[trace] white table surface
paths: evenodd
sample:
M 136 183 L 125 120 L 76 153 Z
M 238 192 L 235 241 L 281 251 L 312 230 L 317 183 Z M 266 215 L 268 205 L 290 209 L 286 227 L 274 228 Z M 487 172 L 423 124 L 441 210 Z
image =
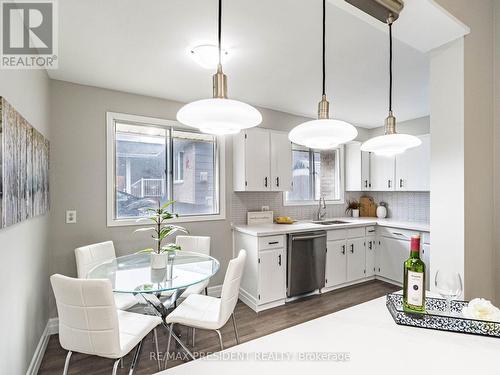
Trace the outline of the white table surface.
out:
M 385 296 L 366 303 L 347 309 L 229 348 L 218 354 L 227 356 L 234 355 L 252 355 L 252 353 L 288 352 L 294 354 L 304 352 L 349 352 L 350 360 L 346 362 L 289 360 L 285 361 L 223 360 L 213 356 L 183 364 L 165 371 L 160 374 L 190 375 L 199 374 L 265 375 L 264 374 L 286 375 L 351 374 L 399 374 L 445 374 L 449 375 L 464 374 L 472 375 L 477 373 L 496 374 L 500 373 L 500 339 L 422 329 L 396 325 L 385 305 Z

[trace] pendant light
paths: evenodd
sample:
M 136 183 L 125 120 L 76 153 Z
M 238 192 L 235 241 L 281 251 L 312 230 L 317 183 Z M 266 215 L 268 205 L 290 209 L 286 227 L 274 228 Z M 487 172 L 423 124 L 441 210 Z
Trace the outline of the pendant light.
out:
M 418 137 L 406 134 L 401 134 L 396 132 L 396 119 L 393 115 L 392 108 L 392 53 L 393 49 L 392 44 L 392 25 L 394 21 L 394 17 L 390 14 L 387 20 L 387 23 L 389 27 L 389 91 L 389 114 L 385 121 L 385 134 L 382 136 L 378 136 L 370 139 L 361 145 L 361 150 L 363 151 L 376 153 L 376 155 L 393 156 L 404 152 L 408 149 L 419 146 L 422 142 Z
M 177 113 L 177 120 L 183 124 L 200 129 L 202 132 L 216 135 L 231 134 L 235 134 L 243 129 L 258 126 L 262 121 L 262 117 L 259 111 L 253 107 L 241 101 L 233 100 L 227 98 L 227 78 L 222 69 L 221 29 L 222 13 L 222 0 L 218 1 L 218 62 L 217 71 L 213 78 L 213 98 L 209 99 L 204 99 L 192 102 L 183 106 Z
M 325 81 L 325 72 L 326 68 L 325 55 L 325 39 L 326 17 L 326 1 L 323 0 L 323 24 L 322 59 L 322 98 L 318 105 L 318 119 L 305 122 L 292 129 L 289 134 L 289 140 L 296 144 L 302 145 L 309 148 L 322 150 L 335 148 L 344 143 L 351 141 L 357 136 L 358 132 L 354 126 L 344 121 L 329 118 L 329 103 L 326 98 Z

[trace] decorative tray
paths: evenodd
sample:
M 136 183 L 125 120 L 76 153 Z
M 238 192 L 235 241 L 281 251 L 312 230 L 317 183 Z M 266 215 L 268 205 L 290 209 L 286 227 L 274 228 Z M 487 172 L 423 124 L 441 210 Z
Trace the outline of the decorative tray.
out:
M 455 300 L 451 301 L 451 314 L 446 313 L 446 300 L 437 298 L 431 298 L 427 297 L 425 302 L 426 308 L 426 313 L 422 314 L 411 314 L 403 312 L 403 296 L 400 294 L 388 294 L 386 300 L 386 305 L 393 318 L 397 324 L 422 328 L 486 336 L 500 338 L 500 323 L 496 322 L 465 318 L 461 313 L 463 307 L 467 306 L 468 302 Z

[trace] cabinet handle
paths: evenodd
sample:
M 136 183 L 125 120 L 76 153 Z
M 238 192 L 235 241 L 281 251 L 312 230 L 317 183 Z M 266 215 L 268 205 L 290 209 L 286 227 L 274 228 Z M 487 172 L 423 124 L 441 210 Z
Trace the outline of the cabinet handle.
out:
M 344 245 L 342 245 L 342 250 L 341 252 L 344 256 L 346 252 L 346 246 Z
M 365 180 L 365 188 L 369 187 L 368 186 L 368 180 Z
M 399 183 L 401 189 L 403 186 L 403 179 L 400 179 L 400 185 Z
M 391 188 L 391 180 L 388 180 L 388 188 Z
M 351 251 L 350 249 L 351 253 L 354 253 L 354 244 L 352 244 L 350 245 L 351 249 Z
M 278 265 L 281 266 L 282 264 L 281 257 L 281 253 L 278 257 Z
M 280 242 L 278 241 L 272 241 L 267 243 L 270 245 L 278 244 Z
M 279 181 L 279 177 L 276 177 L 276 186 L 279 187 L 280 186 Z
M 268 187 L 268 177 L 265 177 L 264 182 L 264 186 L 267 187 Z
M 372 241 L 369 241 L 369 249 L 372 250 Z

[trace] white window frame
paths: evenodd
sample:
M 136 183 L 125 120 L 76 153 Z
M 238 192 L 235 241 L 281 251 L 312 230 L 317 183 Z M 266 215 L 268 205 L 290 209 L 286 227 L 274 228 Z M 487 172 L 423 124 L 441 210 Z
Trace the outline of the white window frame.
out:
M 174 170 L 174 178 L 173 183 L 175 184 L 179 184 L 184 182 L 184 165 L 183 167 L 184 159 L 184 151 L 178 151 L 177 154 L 176 170 Z M 182 171 L 182 178 L 175 178 L 178 177 L 179 177 L 179 172 Z M 180 158 L 180 154 L 182 154 L 182 159 Z M 177 171 L 177 176 L 176 175 L 175 171 Z
M 326 205 L 341 205 L 345 204 L 345 172 L 344 149 L 343 145 L 337 148 L 339 151 L 339 161 L 340 173 L 339 177 L 340 183 L 340 191 L 339 189 L 340 198 L 337 200 L 326 200 Z M 286 199 L 286 192 L 283 192 L 282 198 L 283 202 L 283 206 L 305 206 L 318 205 L 320 200 L 290 201 Z M 319 150 L 312 150 L 315 151 L 321 151 Z M 304 150 L 308 150 L 306 147 Z
M 140 125 L 152 125 L 162 127 L 173 128 L 177 130 L 195 132 L 194 129 L 183 125 L 176 121 L 144 116 L 135 115 L 108 111 L 106 114 L 106 207 L 107 227 L 132 226 L 139 226 L 145 224 L 137 223 L 137 218 L 128 218 L 118 219 L 114 217 L 115 207 L 115 175 L 116 169 L 115 154 L 115 126 L 116 122 L 134 123 Z M 168 221 L 172 223 L 182 223 L 221 220 L 226 220 L 226 200 L 225 193 L 226 189 L 225 168 L 225 142 L 223 137 L 217 135 L 216 140 L 216 150 L 215 155 L 216 159 L 215 172 L 218 183 L 216 186 L 218 198 L 219 213 L 214 214 L 182 216 Z

